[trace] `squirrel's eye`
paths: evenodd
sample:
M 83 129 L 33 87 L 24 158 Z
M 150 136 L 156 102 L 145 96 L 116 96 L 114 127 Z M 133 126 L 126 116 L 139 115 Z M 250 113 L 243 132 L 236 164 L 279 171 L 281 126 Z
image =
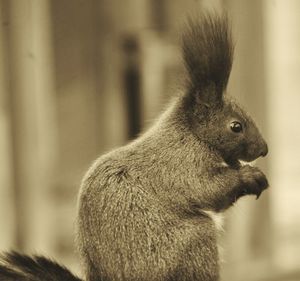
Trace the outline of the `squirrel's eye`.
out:
M 243 128 L 241 123 L 237 121 L 233 121 L 232 123 L 231 121 L 230 127 L 233 132 L 238 133 L 242 132 Z

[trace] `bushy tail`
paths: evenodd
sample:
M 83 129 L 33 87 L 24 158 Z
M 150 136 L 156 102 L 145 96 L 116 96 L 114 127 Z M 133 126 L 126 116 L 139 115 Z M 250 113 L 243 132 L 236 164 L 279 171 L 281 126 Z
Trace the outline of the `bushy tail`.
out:
M 82 281 L 63 266 L 42 256 L 35 256 L 31 257 L 14 252 L 10 252 L 0 256 L 0 281 Z
M 226 14 L 220 15 L 216 14 L 202 14 L 197 17 L 189 18 L 186 29 L 182 38 L 182 50 L 184 60 L 189 76 L 190 87 L 195 90 L 204 90 L 209 87 L 213 86 L 220 91 L 224 91 L 227 85 L 232 65 L 233 57 L 233 46 L 231 32 Z

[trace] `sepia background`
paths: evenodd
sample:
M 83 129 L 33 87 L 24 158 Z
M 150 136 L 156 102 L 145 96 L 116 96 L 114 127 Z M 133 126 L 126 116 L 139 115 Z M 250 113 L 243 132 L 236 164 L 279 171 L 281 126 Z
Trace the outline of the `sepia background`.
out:
M 209 0 L 205 1 L 179 0 L 0 0 L 0 251 L 14 249 L 30 253 L 46 254 L 69 266 L 75 272 L 81 273 L 74 243 L 74 223 L 77 194 L 81 179 L 88 167 L 99 155 L 130 140 L 149 124 L 166 105 L 171 94 L 183 89 L 183 69 L 179 49 L 180 27 L 188 13 L 205 9 L 227 10 L 232 21 L 236 47 L 236 54 L 228 92 L 236 97 L 245 106 L 256 121 L 269 145 L 269 156 L 257 162 L 267 175 L 271 186 L 257 202 L 253 197 L 242 198 L 236 206 L 226 213 L 225 231 L 220 238 L 223 250 L 222 276 L 224 281 L 300 281 L 300 137 L 300 0 Z

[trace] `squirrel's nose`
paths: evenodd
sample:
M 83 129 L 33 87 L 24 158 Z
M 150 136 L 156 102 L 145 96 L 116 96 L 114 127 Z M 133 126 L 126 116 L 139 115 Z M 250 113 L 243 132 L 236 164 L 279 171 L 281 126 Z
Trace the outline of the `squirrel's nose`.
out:
M 268 153 L 268 147 L 266 143 L 264 143 L 263 146 L 263 148 L 262 148 L 260 156 L 265 157 Z

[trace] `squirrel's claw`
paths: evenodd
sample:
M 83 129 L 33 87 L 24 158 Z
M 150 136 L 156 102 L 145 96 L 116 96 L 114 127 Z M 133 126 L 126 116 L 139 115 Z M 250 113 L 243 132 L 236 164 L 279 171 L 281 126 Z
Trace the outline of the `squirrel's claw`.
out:
M 256 196 L 256 200 L 258 200 L 261 195 L 261 194 L 263 190 L 262 190 L 258 192 L 257 192 Z

